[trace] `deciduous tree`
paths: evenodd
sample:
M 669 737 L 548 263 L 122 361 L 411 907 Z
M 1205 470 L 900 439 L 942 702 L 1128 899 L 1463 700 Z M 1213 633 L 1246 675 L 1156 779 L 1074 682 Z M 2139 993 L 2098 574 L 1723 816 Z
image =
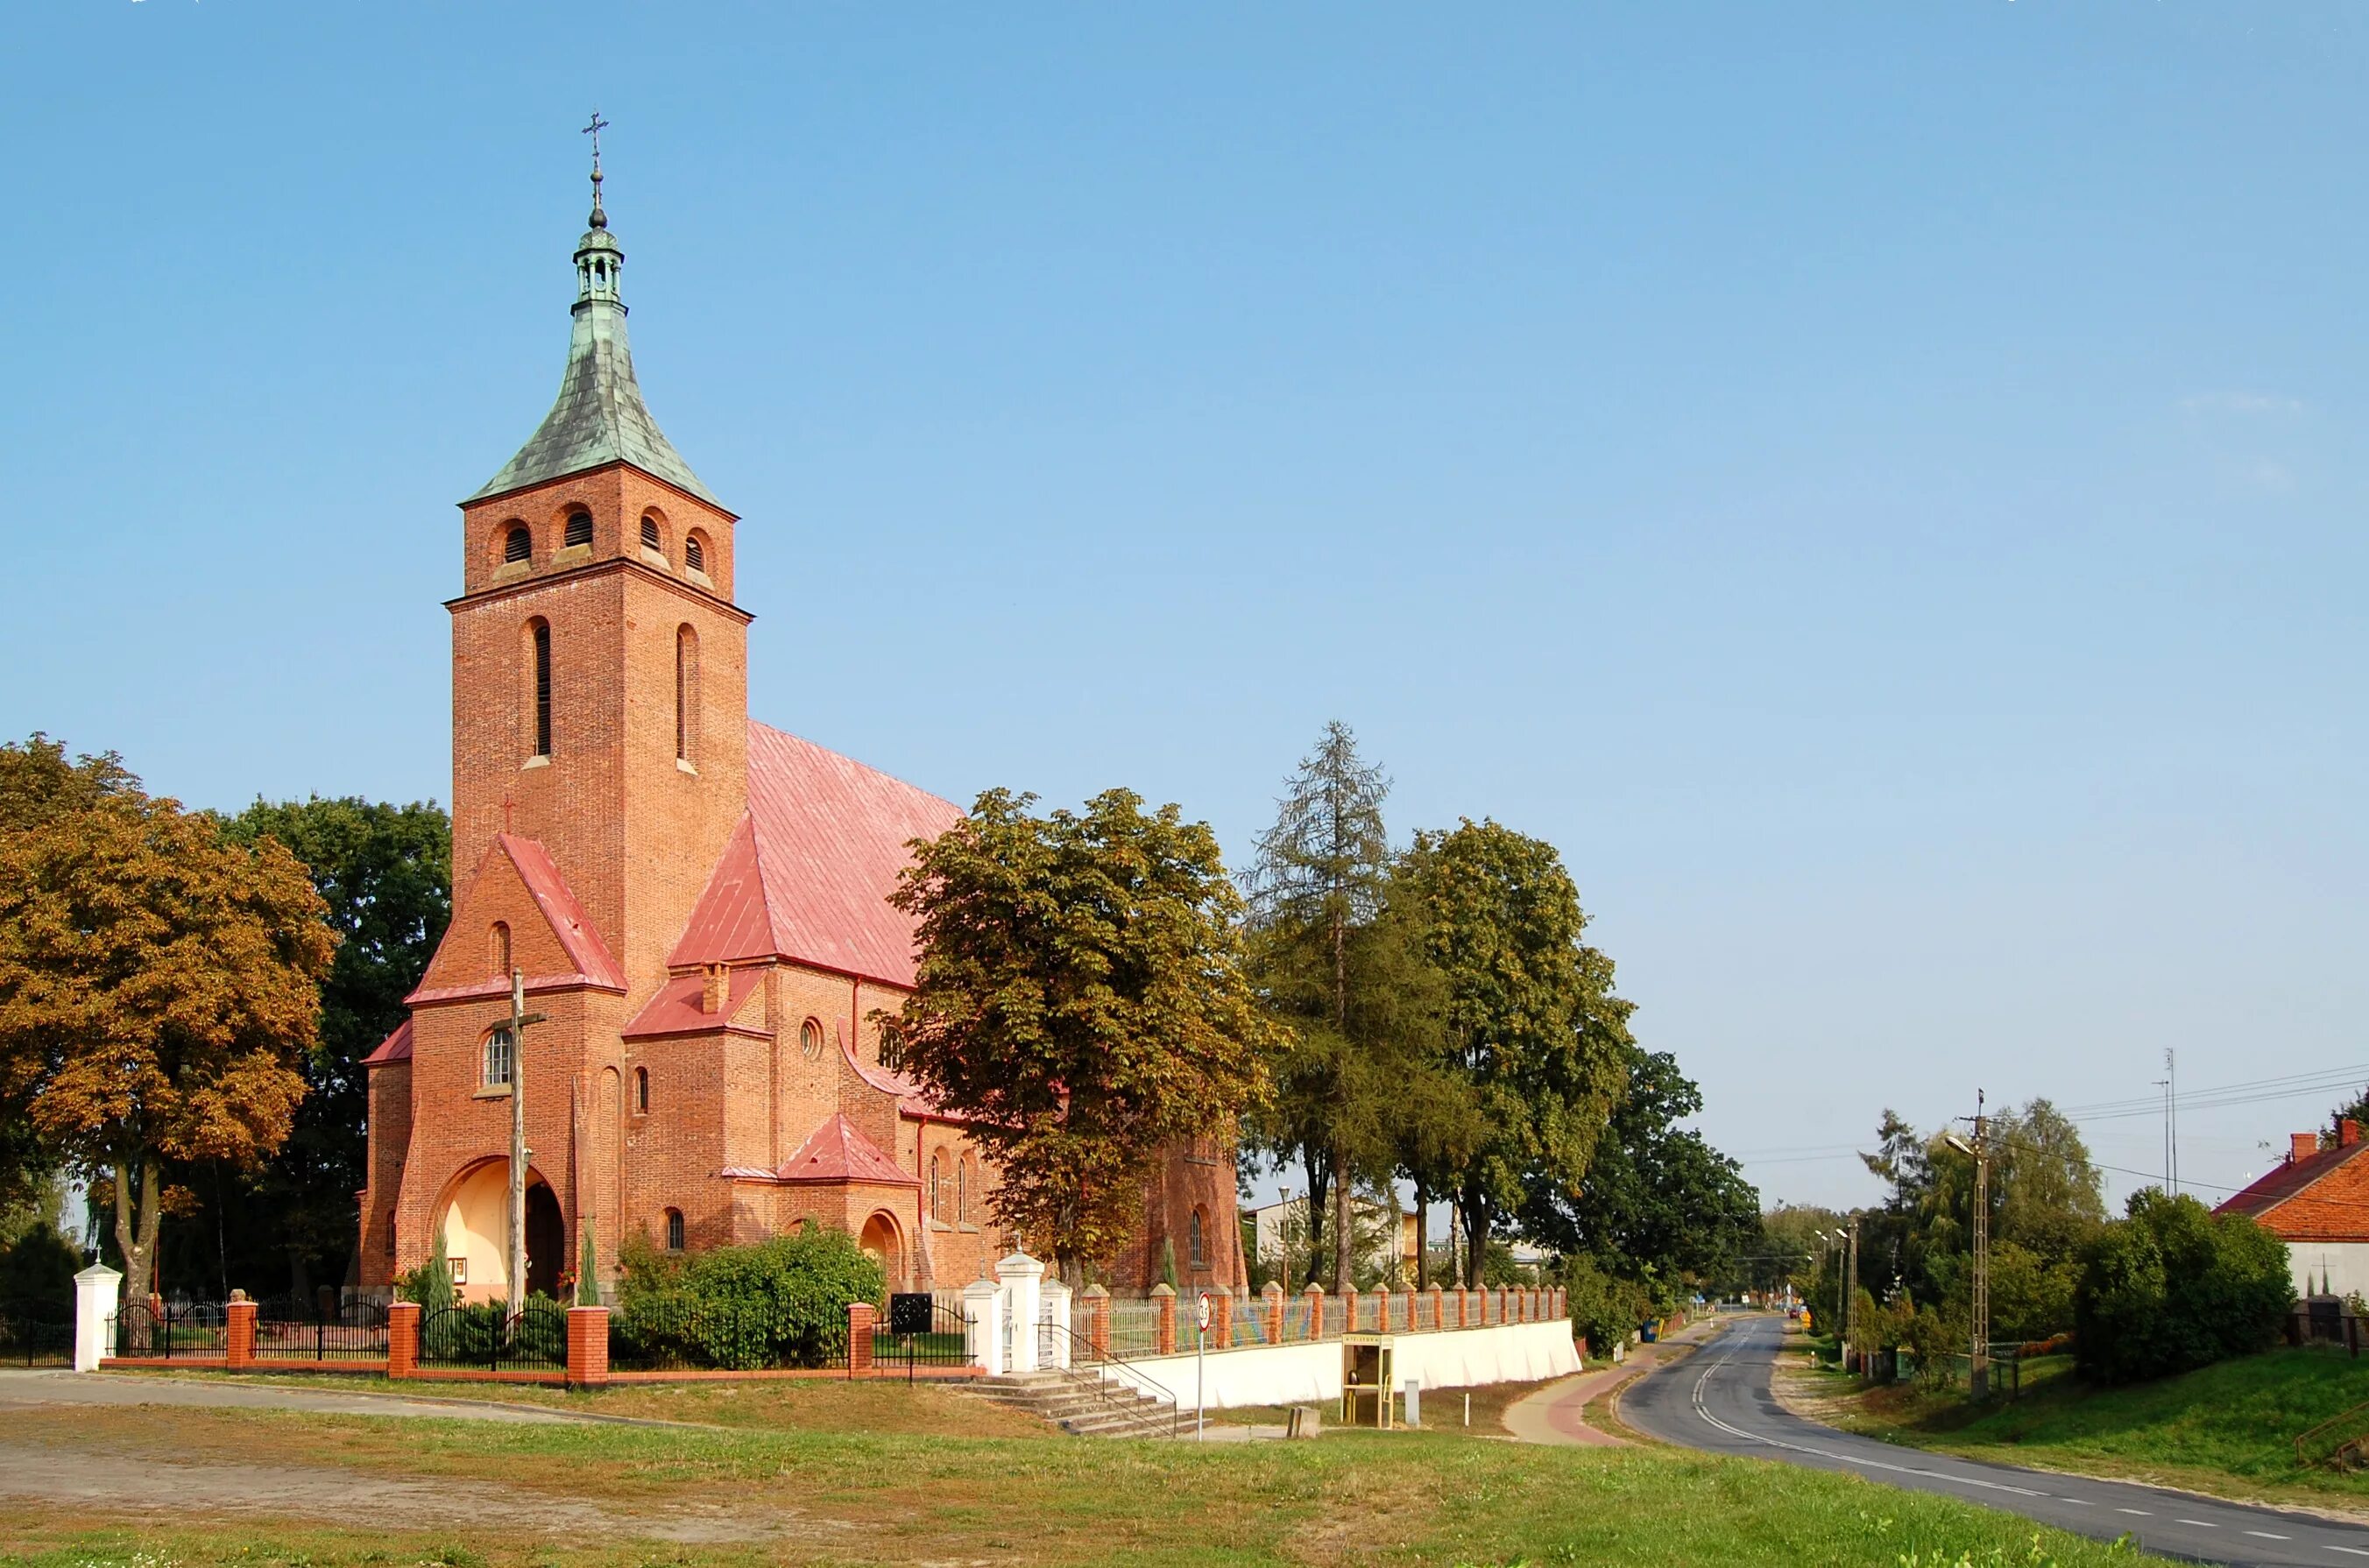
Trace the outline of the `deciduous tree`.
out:
M 1445 976 L 1447 1036 L 1455 1064 L 1473 1091 L 1486 1133 L 1457 1179 L 1470 1258 L 1479 1261 L 1495 1225 L 1536 1202 L 1576 1202 L 1601 1135 L 1621 1092 L 1632 1043 L 1627 1024 L 1631 1005 L 1614 994 L 1612 961 L 1582 941 L 1586 920 L 1574 886 L 1553 846 L 1488 821 L 1465 821 L 1456 830 L 1419 834 L 1406 867 L 1408 885 L 1422 901 L 1431 955 Z
M 318 990 L 337 941 L 304 869 L 276 841 L 247 847 L 228 841 L 214 819 L 144 795 L 119 778 L 20 826 L 0 827 L 0 1093 L 28 1100 L 34 1134 L 111 1189 L 117 1239 L 133 1292 L 150 1289 L 158 1229 L 166 1207 L 165 1162 L 213 1159 L 249 1168 L 284 1141 L 305 1085 L 296 1064 L 316 1040 Z
M 1235 1117 L 1267 1093 L 1267 1059 L 1281 1041 L 1242 973 L 1237 923 L 1242 906 L 1207 824 L 1184 822 L 1173 804 L 1148 815 L 1132 791 L 1108 790 L 1078 813 L 1031 814 L 1035 796 L 991 789 L 950 830 L 920 842 L 891 901 L 917 919 L 920 958 L 916 988 L 894 1020 L 890 1060 L 943 1106 L 967 1116 L 1001 1168 L 993 1206 L 1002 1222 L 1050 1244 L 1066 1278 L 1109 1256 L 1140 1221 L 1145 1185 L 1164 1148 L 1181 1139 L 1230 1132 Z

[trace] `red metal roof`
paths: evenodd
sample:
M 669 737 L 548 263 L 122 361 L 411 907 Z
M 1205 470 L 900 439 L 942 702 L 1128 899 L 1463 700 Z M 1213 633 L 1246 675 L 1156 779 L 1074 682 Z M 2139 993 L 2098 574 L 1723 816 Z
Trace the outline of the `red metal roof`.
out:
M 362 1062 L 367 1069 L 411 1059 L 413 1052 L 413 1023 L 407 1016 Z
M 963 815 L 952 803 L 795 736 L 750 721 L 748 746 L 748 816 L 735 830 L 669 963 L 670 967 L 773 956 L 909 989 L 915 983 L 912 921 L 885 901 L 910 859 L 909 841 L 940 835 Z
M 2300 1160 L 2289 1160 L 2268 1172 L 2246 1188 L 2218 1205 L 2213 1212 L 2243 1214 L 2259 1219 L 2282 1204 L 2293 1198 L 2352 1159 L 2369 1151 L 2369 1142 L 2355 1142 L 2325 1149 Z
M 623 1037 L 631 1038 L 709 1032 L 727 1026 L 761 979 L 761 970 L 743 967 L 730 973 L 728 992 L 719 1012 L 703 1012 L 700 1005 L 704 988 L 704 978 L 697 972 L 670 978 L 623 1031 Z
M 921 1180 L 902 1169 L 841 1114 L 835 1114 L 818 1127 L 780 1169 L 776 1179 L 785 1183 L 860 1183 L 919 1187 Z
M 509 854 L 525 885 L 578 971 L 597 984 L 625 990 L 626 979 L 542 842 L 505 832 L 496 835 L 495 843 Z

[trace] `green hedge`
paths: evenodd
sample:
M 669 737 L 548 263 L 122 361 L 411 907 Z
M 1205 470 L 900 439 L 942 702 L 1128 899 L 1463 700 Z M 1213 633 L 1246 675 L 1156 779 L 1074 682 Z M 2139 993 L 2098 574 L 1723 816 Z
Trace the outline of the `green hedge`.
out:
M 626 1244 L 612 1322 L 612 1360 L 618 1364 L 679 1362 L 696 1367 L 735 1369 L 837 1365 L 846 1356 L 847 1307 L 856 1301 L 884 1302 L 883 1270 L 845 1232 L 807 1224 L 794 1235 L 685 1256 L 658 1252 L 644 1238 Z
M 2173 1197 L 2151 1187 L 2131 1196 L 2127 1219 L 2111 1223 L 2084 1251 L 2075 1301 L 2077 1367 L 2090 1380 L 2112 1384 L 2172 1375 L 2270 1347 L 2295 1301 L 2285 1245 L 2244 1215 L 2214 1216 L 2192 1196 Z

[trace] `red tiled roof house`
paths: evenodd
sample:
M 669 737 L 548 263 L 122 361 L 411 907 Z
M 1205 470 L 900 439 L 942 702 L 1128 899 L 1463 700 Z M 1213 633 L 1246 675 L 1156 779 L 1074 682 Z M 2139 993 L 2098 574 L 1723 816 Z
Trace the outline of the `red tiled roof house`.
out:
M 2214 1212 L 2247 1214 L 2286 1242 L 2297 1296 L 2369 1294 L 2369 1146 L 2358 1123 L 2346 1118 L 2333 1145 L 2322 1149 L 2317 1132 L 2294 1133 L 2285 1161 L 2216 1207 Z
M 886 901 L 913 839 L 938 834 L 960 816 L 948 801 L 747 716 L 747 612 L 734 600 L 736 518 L 702 485 L 647 414 L 634 374 L 618 283 L 624 255 L 598 204 L 578 249 L 573 340 L 557 404 L 501 474 L 462 504 L 463 592 L 449 602 L 453 635 L 453 914 L 403 1024 L 370 1059 L 369 1184 L 360 1195 L 361 1283 L 382 1286 L 441 1249 L 473 1299 L 505 1294 L 509 1095 L 523 1093 L 530 1156 L 527 1286 L 553 1291 L 591 1227 L 601 1274 L 612 1277 L 624 1237 L 688 1249 L 759 1240 L 810 1218 L 843 1227 L 883 1260 L 894 1287 L 955 1286 L 980 1276 L 1010 1238 L 989 1233 L 987 1200 L 995 1178 L 963 1127 L 882 1065 L 874 1011 L 894 1011 L 915 981 L 912 925 Z M 1230 1150 L 1173 1150 L 1114 1285 L 1140 1288 L 1173 1238 L 1182 1285 L 1234 1288 L 1243 1280 Z M 504 1027 L 512 967 L 546 1020 L 513 1042 Z

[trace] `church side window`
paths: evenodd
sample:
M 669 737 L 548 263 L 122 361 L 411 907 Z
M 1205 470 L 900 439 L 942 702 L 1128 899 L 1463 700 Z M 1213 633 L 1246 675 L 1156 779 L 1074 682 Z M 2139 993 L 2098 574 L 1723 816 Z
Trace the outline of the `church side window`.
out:
M 823 1033 L 818 1022 L 810 1018 L 802 1024 L 800 1032 L 800 1046 L 803 1056 L 809 1060 L 818 1059 L 822 1053 Z
M 933 1152 L 929 1164 L 929 1209 L 932 1219 L 943 1222 L 947 1219 L 944 1156 L 942 1152 Z
M 679 627 L 677 643 L 676 697 L 676 735 L 678 761 L 696 765 L 700 701 L 700 672 L 699 642 L 695 629 L 686 624 Z
M 482 1083 L 488 1088 L 507 1086 L 512 1082 L 514 1039 L 509 1028 L 498 1028 L 487 1036 L 485 1043 Z
M 551 629 L 547 622 L 538 620 L 532 624 L 531 634 L 532 673 L 532 756 L 546 758 L 552 754 L 552 665 Z
M 955 1208 L 956 1221 L 959 1224 L 969 1224 L 972 1219 L 973 1156 L 966 1152 L 957 1164 Z
M 667 1251 L 679 1253 L 684 1250 L 685 1242 L 684 1218 L 678 1208 L 668 1207 L 665 1212 Z
M 503 556 L 505 564 L 516 564 L 529 562 L 532 555 L 532 533 L 524 524 L 512 524 L 505 537 Z
M 1206 1237 L 1203 1209 L 1197 1207 L 1191 1213 L 1188 1228 L 1188 1248 L 1189 1266 L 1196 1269 L 1207 1268 Z
M 566 521 L 563 544 L 566 547 L 588 546 L 592 543 L 593 528 L 592 518 L 589 512 L 579 510 L 569 513 Z
M 495 976 L 509 977 L 512 968 L 510 929 L 505 921 L 494 921 L 489 932 L 489 960 L 491 971 Z
M 649 1107 L 649 1085 L 647 1069 L 636 1067 L 634 1076 L 634 1107 L 636 1114 L 647 1114 Z

